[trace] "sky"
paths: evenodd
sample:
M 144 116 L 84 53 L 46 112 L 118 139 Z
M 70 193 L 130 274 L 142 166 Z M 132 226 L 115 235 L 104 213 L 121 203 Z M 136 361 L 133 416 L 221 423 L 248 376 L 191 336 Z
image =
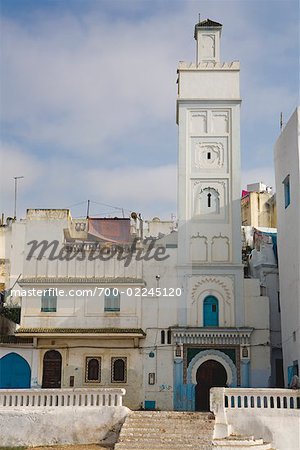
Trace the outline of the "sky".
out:
M 299 3 L 294 0 L 40 0 L 0 0 L 0 143 L 1 149 L 0 212 L 13 217 L 14 207 L 14 176 L 25 176 L 18 181 L 17 218 L 24 217 L 26 208 L 70 208 L 74 217 L 84 216 L 89 198 L 91 217 L 114 216 L 136 210 L 145 218 L 159 217 L 167 219 L 176 214 L 178 131 L 175 123 L 178 61 L 195 62 L 194 26 L 200 13 L 202 19 L 209 18 L 223 24 L 221 47 L 221 61 L 241 60 L 241 120 L 242 189 L 249 183 L 262 181 L 274 188 L 273 147 L 280 131 L 280 112 L 286 122 L 299 102 L 298 93 L 299 51 Z

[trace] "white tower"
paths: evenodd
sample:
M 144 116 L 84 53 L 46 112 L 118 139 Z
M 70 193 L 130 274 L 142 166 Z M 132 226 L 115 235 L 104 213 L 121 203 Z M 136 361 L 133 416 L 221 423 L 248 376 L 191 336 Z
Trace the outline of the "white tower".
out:
M 208 409 L 209 388 L 214 385 L 223 386 L 249 385 L 249 346 L 252 329 L 245 327 L 245 308 L 243 282 L 243 268 L 241 258 L 240 179 L 240 111 L 239 62 L 220 63 L 220 41 L 222 25 L 208 19 L 195 25 L 196 53 L 196 64 L 180 63 L 178 70 L 177 122 L 179 127 L 178 185 L 178 279 L 183 292 L 178 309 L 178 326 L 174 328 L 173 337 L 177 349 L 182 349 L 174 359 L 174 409 L 193 410 Z M 217 384 L 208 385 L 204 380 L 216 379 Z
M 179 229 L 178 255 L 179 277 L 186 293 L 180 308 L 179 323 L 184 326 L 203 326 L 203 307 L 192 299 L 192 294 L 203 281 L 203 276 L 214 279 L 206 289 L 212 293 L 214 284 L 226 286 L 228 298 L 224 300 L 224 293 L 220 294 L 218 326 L 229 327 L 244 325 L 243 278 L 241 259 L 240 183 L 240 113 L 239 62 L 220 63 L 220 41 L 222 25 L 208 19 L 198 23 L 195 27 L 196 51 L 197 64 L 180 63 L 178 70 L 177 122 L 179 127 L 178 202 Z

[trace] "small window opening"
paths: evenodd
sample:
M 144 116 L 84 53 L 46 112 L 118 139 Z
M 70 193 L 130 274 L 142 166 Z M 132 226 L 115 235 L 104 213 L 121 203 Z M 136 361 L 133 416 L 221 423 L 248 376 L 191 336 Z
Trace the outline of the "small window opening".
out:
M 211 158 L 211 152 L 208 152 L 207 155 L 207 159 L 210 160 Z
M 208 207 L 211 207 L 211 193 L 208 193 L 207 195 L 208 203 Z
M 167 333 L 167 343 L 170 344 L 171 344 L 171 330 L 168 330 Z

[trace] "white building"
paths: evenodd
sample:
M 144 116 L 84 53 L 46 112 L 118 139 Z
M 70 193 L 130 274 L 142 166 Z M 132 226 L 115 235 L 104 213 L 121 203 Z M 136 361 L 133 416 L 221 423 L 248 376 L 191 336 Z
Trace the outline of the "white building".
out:
M 260 282 L 261 295 L 266 295 L 269 299 L 270 327 L 271 363 L 271 370 L 270 387 L 284 387 L 283 372 L 283 366 L 281 328 L 281 314 L 280 299 L 277 242 L 277 229 L 261 227 L 256 228 L 248 226 L 243 228 L 245 238 L 243 244 L 243 249 L 247 256 L 246 268 L 249 277 L 258 278 Z
M 260 295 L 259 280 L 244 279 L 241 251 L 240 182 L 240 121 L 239 62 L 220 62 L 220 41 L 222 25 L 206 19 L 195 26 L 196 64 L 180 63 L 178 70 L 177 120 L 179 128 L 178 195 L 178 232 L 173 223 L 162 223 L 161 231 L 157 218 L 147 224 L 147 234 L 157 237 L 152 253 L 156 252 L 156 259 L 141 259 L 141 253 L 154 243 L 137 242 L 137 251 L 125 253 L 132 259 L 129 265 L 114 254 L 117 242 L 129 242 L 135 236 L 140 240 L 142 227 L 138 219 L 100 220 L 73 220 L 68 210 L 28 210 L 26 219 L 25 248 L 21 285 L 25 291 L 22 296 L 22 318 L 18 336 L 33 339 L 34 348 L 31 352 L 31 385 L 44 387 L 113 385 L 127 388 L 125 404 L 132 408 L 152 408 L 186 410 L 207 409 L 209 388 L 215 386 L 267 387 L 270 375 L 269 298 Z M 64 250 L 64 258 L 49 258 L 54 246 L 49 247 L 40 259 L 37 251 L 30 259 L 28 243 L 34 240 L 57 241 L 58 250 L 83 244 L 85 255 L 80 250 L 76 258 Z M 102 260 L 93 256 L 92 245 L 95 240 L 101 244 Z M 44 291 L 31 296 L 28 288 Z M 82 294 L 83 289 L 93 290 L 96 295 Z
M 274 151 L 278 226 L 278 245 L 281 313 L 282 337 L 285 382 L 286 386 L 290 383 L 293 374 L 299 375 L 300 347 L 300 269 L 299 265 L 300 257 L 300 241 L 299 237 L 300 223 L 300 185 L 299 124 L 299 106 L 295 111 L 282 131 L 275 145 Z

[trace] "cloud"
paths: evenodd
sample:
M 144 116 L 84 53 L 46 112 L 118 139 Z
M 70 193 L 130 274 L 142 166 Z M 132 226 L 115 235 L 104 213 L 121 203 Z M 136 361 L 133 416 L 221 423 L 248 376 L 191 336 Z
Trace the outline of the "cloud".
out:
M 177 165 L 167 165 L 149 168 L 141 167 L 135 167 L 119 168 L 111 170 L 105 170 L 97 169 L 91 170 L 86 173 L 85 181 L 90 187 L 90 191 L 94 193 L 100 193 L 102 198 L 109 199 L 112 204 L 126 205 L 132 210 L 137 210 L 140 212 L 153 215 L 164 212 L 162 206 L 171 208 L 167 213 L 175 212 L 176 208 L 177 186 L 176 188 L 177 172 Z
M 241 178 L 242 182 L 242 189 L 246 189 L 248 183 L 249 184 L 260 182 L 272 187 L 274 192 L 276 191 L 275 180 L 275 175 L 274 170 L 271 166 L 267 166 L 265 167 L 257 167 L 252 169 L 248 169 L 242 170 L 242 174 Z
M 3 70 L 2 82 L 5 86 L 2 103 L 4 120 L 8 122 L 18 136 L 28 141 L 58 145 L 73 152 L 100 153 L 105 152 L 105 144 L 112 136 L 122 138 L 149 120 L 161 121 L 168 120 L 173 111 L 175 94 L 176 63 L 174 42 L 166 39 L 166 31 L 152 20 L 138 25 L 124 22 L 115 25 L 113 34 L 108 23 L 102 22 L 96 24 L 89 16 L 84 26 L 68 17 L 63 17 L 59 20 L 40 23 L 38 34 L 4 20 L 3 33 L 6 37 L 2 51 Z
M 14 199 L 14 176 L 25 176 L 18 183 L 18 216 L 24 215 L 26 208 L 70 208 L 74 216 L 85 214 L 86 210 L 87 199 L 92 200 L 91 209 L 94 214 L 102 214 L 107 215 L 122 214 L 122 207 L 127 215 L 131 211 L 135 210 L 142 213 L 143 217 L 148 217 L 159 215 L 165 218 L 176 212 L 176 196 L 177 192 L 176 181 L 176 165 L 163 165 L 150 168 L 141 166 L 117 167 L 112 169 L 96 168 L 92 164 L 80 168 L 77 161 L 61 157 L 59 164 L 54 156 L 42 161 L 38 160 L 23 149 L 6 144 L 2 144 L 0 158 L 5 176 L 1 178 L 1 211 L 6 210 L 8 215 L 12 215 Z M 80 203 L 79 207 L 72 208 L 73 203 Z M 121 209 L 115 209 L 104 205 L 117 206 Z
M 20 184 L 20 207 L 65 207 L 95 196 L 93 200 L 139 210 L 145 215 L 161 215 L 164 211 L 175 212 L 176 186 L 175 160 L 177 153 L 175 138 L 174 116 L 177 92 L 176 83 L 177 60 L 193 61 L 195 57 L 195 43 L 193 39 L 193 27 L 198 17 L 200 3 L 191 1 L 149 2 L 135 10 L 136 2 L 118 2 L 122 7 L 118 8 L 114 2 L 88 2 L 75 14 L 75 7 L 58 10 L 41 8 L 26 16 L 28 20 L 20 20 L 17 14 L 2 18 L 1 30 L 1 113 L 3 136 L 9 144 L 5 144 L 4 152 L 7 168 L 2 179 L 2 192 L 7 198 L 5 205 L 9 211 L 13 197 L 13 176 L 25 175 Z M 297 3 L 290 1 L 290 8 L 286 8 L 286 2 L 274 1 L 272 11 L 260 2 L 204 1 L 200 2 L 202 18 L 210 17 L 223 23 L 221 54 L 223 60 L 241 59 L 242 103 L 242 126 L 243 158 L 247 167 L 243 174 L 244 184 L 261 180 L 274 185 L 269 167 L 273 160 L 272 149 L 278 130 L 279 112 L 283 111 L 286 118 L 295 102 L 296 58 L 297 26 L 293 6 Z M 289 23 L 283 34 L 277 32 L 282 23 Z

